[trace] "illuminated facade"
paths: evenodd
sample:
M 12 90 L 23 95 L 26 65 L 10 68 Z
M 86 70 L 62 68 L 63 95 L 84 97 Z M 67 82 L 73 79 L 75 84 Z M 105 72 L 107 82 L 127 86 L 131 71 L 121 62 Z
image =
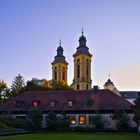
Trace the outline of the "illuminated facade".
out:
M 61 45 L 61 41 L 60 40 L 59 47 L 57 49 L 57 56 L 56 54 L 54 61 L 50 64 L 52 64 L 52 80 L 54 81 L 61 82 L 65 82 L 63 83 L 67 84 L 67 68 L 68 64 L 65 59 L 65 56 L 63 54 L 63 49 Z
M 87 42 L 85 35 L 84 37 L 83 32 L 82 30 L 82 34 L 80 38 L 79 39 L 79 47 L 78 45 L 77 50 L 75 54 L 73 55 L 74 59 L 74 76 L 73 83 L 72 85 L 75 90 L 87 90 L 91 89 L 91 82 L 92 84 L 91 75 L 91 59 L 92 55 L 90 54 L 89 49 L 86 45 L 86 40 Z

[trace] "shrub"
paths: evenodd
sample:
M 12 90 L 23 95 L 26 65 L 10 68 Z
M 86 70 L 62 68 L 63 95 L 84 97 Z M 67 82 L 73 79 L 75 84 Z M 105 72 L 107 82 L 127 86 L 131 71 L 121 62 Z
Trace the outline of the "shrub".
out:
M 40 130 L 38 129 L 42 128 L 42 122 L 41 124 L 42 118 L 42 112 L 38 110 L 34 110 L 30 111 L 27 115 L 27 121 L 30 122 L 31 125 L 34 130 Z
M 95 128 L 98 129 L 102 129 L 104 127 L 104 123 L 103 119 L 101 115 L 97 114 L 93 119 L 94 120 L 90 120 L 93 121 L 90 123 L 94 124 Z
M 15 119 L 14 119 L 12 123 L 12 127 L 17 128 L 29 130 L 33 129 L 32 128 L 32 124 L 28 121 L 23 119 L 17 118 Z
M 120 131 L 127 131 L 128 128 L 129 130 L 129 123 L 128 125 L 129 119 L 129 118 L 127 114 L 126 114 L 124 110 L 116 110 L 114 115 L 113 118 L 114 119 L 116 120 L 116 128 Z
M 67 116 L 64 114 L 60 114 L 58 117 L 56 113 L 55 115 L 55 113 L 51 111 L 52 112 L 49 112 L 47 117 L 46 124 L 46 129 L 49 130 L 54 130 L 52 131 L 56 130 L 54 131 L 58 130 L 56 131 L 62 131 L 67 130 L 69 126 L 69 122 Z

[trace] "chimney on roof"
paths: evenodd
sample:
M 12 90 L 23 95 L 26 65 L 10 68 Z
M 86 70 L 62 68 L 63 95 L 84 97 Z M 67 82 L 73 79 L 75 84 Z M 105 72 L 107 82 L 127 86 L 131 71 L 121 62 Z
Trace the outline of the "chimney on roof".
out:
M 96 86 L 93 86 L 93 90 L 96 91 L 98 91 L 100 89 L 98 85 L 94 85 Z

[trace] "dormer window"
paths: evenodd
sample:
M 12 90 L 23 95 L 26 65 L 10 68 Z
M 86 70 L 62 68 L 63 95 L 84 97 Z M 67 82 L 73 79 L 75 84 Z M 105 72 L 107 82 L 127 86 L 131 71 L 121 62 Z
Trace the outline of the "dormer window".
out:
M 16 108 L 20 108 L 23 107 L 24 103 L 24 101 L 16 101 Z
M 124 96 L 126 99 L 127 95 L 127 94 L 125 94 Z
M 54 101 L 50 101 L 50 107 L 55 107 L 56 103 L 56 101 L 52 100 Z
M 32 106 L 36 108 L 39 107 L 39 101 L 33 101 L 32 105 L 34 105 Z
M 93 106 L 93 102 L 94 103 L 93 99 L 87 99 L 86 103 L 87 107 L 89 107 Z
M 74 101 L 73 100 L 69 100 L 68 103 L 68 107 L 72 107 L 74 103 Z

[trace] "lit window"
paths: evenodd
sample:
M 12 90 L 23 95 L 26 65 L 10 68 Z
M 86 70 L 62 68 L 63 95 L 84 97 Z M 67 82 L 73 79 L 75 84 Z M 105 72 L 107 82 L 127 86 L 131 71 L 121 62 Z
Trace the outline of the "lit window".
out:
M 70 122 L 68 122 L 72 125 L 75 125 L 76 123 L 76 117 L 74 116 L 70 116 Z
M 69 101 L 68 102 L 68 106 L 71 107 L 73 106 L 73 101 L 71 100 Z
M 39 102 L 38 101 L 34 101 L 33 103 L 33 107 L 37 108 L 39 106 Z
M 79 117 L 79 124 L 81 125 L 86 124 L 86 116 L 84 115 L 80 116 Z

